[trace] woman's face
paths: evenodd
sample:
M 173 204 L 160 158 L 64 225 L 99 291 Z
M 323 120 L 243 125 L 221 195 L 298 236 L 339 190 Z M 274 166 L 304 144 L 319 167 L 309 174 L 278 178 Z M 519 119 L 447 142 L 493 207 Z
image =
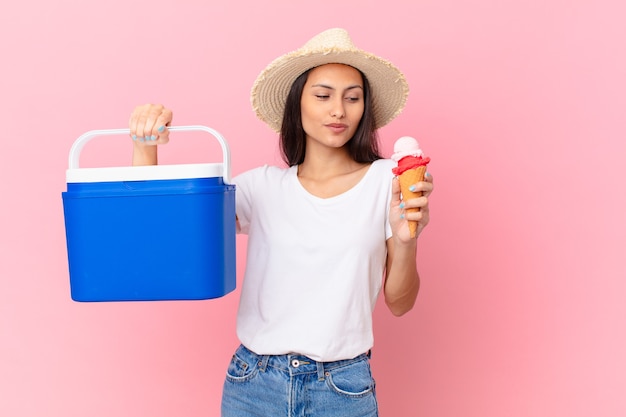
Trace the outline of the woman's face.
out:
M 324 146 L 336 148 L 343 147 L 353 136 L 358 126 L 364 111 L 364 96 L 363 81 L 360 73 L 355 68 L 341 64 L 328 64 L 315 68 L 310 72 L 302 93 L 301 102 L 301 111 L 302 125 L 306 135 L 307 143 L 314 141 Z

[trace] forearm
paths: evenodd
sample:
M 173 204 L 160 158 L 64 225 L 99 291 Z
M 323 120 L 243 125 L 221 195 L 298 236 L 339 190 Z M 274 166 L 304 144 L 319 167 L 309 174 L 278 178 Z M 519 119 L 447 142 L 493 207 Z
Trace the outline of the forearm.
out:
M 157 165 L 158 160 L 157 155 L 157 146 L 150 146 L 135 144 L 133 148 L 132 165 L 135 166 L 153 165 Z
M 388 245 L 392 246 L 388 250 L 389 258 L 387 264 L 387 271 L 384 288 L 385 302 L 392 313 L 397 316 L 401 316 L 412 309 L 414 305 L 419 291 L 420 283 L 419 275 L 417 271 L 416 260 L 416 251 L 417 239 L 413 239 L 409 242 L 401 245 L 394 245 L 393 239 L 390 239 Z

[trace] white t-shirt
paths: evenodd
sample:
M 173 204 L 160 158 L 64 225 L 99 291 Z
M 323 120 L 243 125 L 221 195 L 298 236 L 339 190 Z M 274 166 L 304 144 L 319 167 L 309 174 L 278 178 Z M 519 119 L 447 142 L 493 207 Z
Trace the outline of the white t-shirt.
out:
M 359 183 L 343 194 L 325 199 L 314 196 L 305 190 L 297 177 L 297 167 L 283 168 L 265 166 L 245 172 L 234 179 L 236 186 L 236 210 L 242 233 L 248 233 L 247 264 L 238 312 L 237 333 L 240 340 L 246 347 L 258 354 L 278 354 L 299 353 L 318 361 L 332 361 L 351 358 L 368 351 L 373 345 L 372 312 L 381 287 L 386 259 L 386 241 L 392 234 L 388 219 L 394 161 L 382 159 L 374 162 Z

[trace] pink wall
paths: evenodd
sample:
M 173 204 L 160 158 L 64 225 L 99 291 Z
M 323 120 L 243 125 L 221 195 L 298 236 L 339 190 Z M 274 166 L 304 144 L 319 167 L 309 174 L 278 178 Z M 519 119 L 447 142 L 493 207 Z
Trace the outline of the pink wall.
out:
M 81 304 L 70 301 L 61 199 L 68 151 L 75 138 L 89 129 L 124 127 L 133 105 L 149 101 L 166 103 L 175 110 L 175 124 L 205 123 L 221 131 L 232 145 L 234 173 L 268 162 L 278 163 L 273 133 L 254 117 L 247 98 L 252 81 L 265 64 L 284 51 L 297 48 L 312 35 L 327 27 L 346 26 L 359 46 L 386 56 L 404 70 L 413 90 L 404 114 L 382 132 L 387 155 L 396 136 L 416 135 L 430 155 L 437 189 L 432 199 L 432 224 L 421 239 L 419 259 L 424 284 L 415 310 L 397 320 L 381 304 L 377 310 L 374 360 L 382 416 L 488 416 L 623 416 L 626 412 L 626 302 L 626 227 L 623 159 L 626 154 L 625 116 L 626 108 L 625 7 L 621 1 L 405 0 L 365 0 L 298 2 L 285 0 L 268 2 L 146 1 L 23 0 L 3 6 L 0 16 L 0 114 L 3 120 L 0 172 L 4 178 L 0 231 L 0 416 L 216 416 L 226 362 L 235 346 L 234 321 L 238 293 L 210 302 Z M 123 139 L 95 143 L 86 149 L 84 164 L 128 164 L 130 143 Z M 204 161 L 203 144 L 174 139 L 163 161 Z M 239 239 L 239 272 L 243 271 L 245 240 Z

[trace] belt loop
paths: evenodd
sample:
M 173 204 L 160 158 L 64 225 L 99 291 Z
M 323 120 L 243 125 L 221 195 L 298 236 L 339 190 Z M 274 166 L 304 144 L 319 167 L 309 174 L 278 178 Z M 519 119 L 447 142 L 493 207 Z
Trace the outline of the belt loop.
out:
M 260 358 L 259 366 L 259 370 L 264 373 L 267 367 L 270 357 L 270 355 L 262 355 Z
M 318 378 L 318 381 L 323 381 L 325 378 L 324 362 L 316 361 Z

